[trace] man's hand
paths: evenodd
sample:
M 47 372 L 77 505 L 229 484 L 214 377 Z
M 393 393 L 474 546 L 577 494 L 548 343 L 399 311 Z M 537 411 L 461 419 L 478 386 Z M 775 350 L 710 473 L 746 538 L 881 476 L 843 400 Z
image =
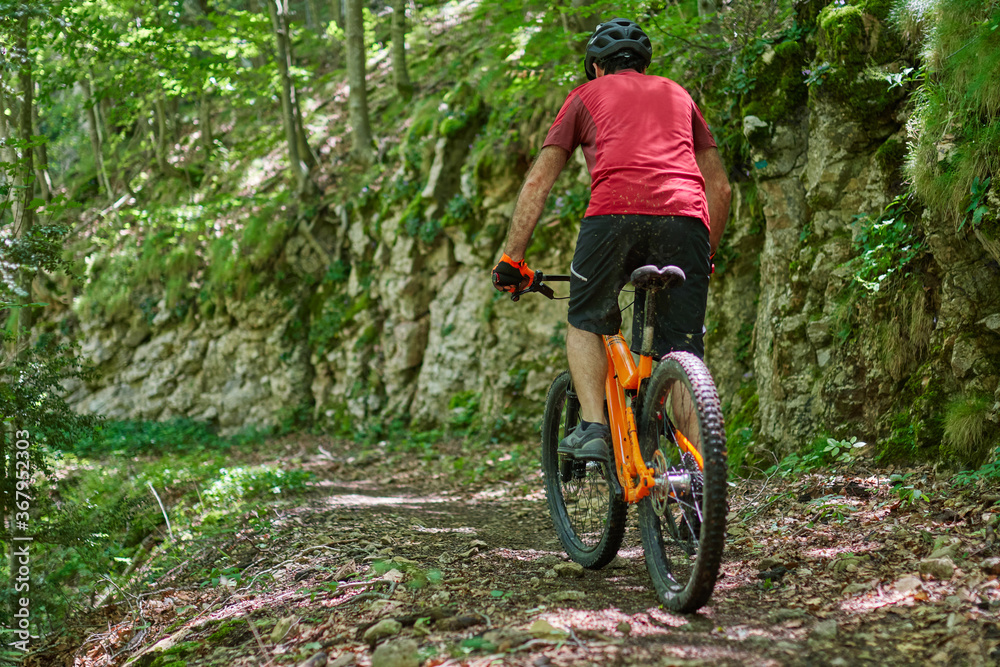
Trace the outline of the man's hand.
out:
M 513 261 L 505 252 L 501 259 L 492 271 L 492 279 L 494 287 L 499 291 L 512 293 L 526 289 L 531 285 L 535 274 L 526 264 L 525 260 Z

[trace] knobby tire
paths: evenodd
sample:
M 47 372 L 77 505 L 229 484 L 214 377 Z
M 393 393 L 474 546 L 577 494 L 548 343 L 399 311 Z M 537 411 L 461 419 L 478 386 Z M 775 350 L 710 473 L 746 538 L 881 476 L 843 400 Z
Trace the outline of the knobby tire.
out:
M 692 613 L 707 603 L 713 591 L 723 554 L 727 509 L 727 469 L 725 436 L 719 398 L 712 378 L 702 360 L 689 353 L 675 352 L 665 357 L 648 380 L 641 406 L 640 448 L 647 466 L 652 464 L 655 450 L 659 447 L 665 456 L 669 470 L 694 479 L 700 474 L 700 490 L 676 494 L 677 498 L 668 500 L 663 517 L 656 515 L 652 497 L 645 497 L 639 504 L 639 524 L 648 570 L 661 603 L 675 612 Z M 681 454 L 676 437 L 664 427 L 672 421 L 684 421 L 683 417 L 674 418 L 674 410 L 680 415 L 685 396 L 694 404 L 697 415 L 697 433 L 689 433 L 699 440 L 705 468 L 700 471 L 690 454 Z M 694 424 L 689 422 L 684 425 L 694 432 Z
M 599 569 L 613 560 L 622 543 L 626 524 L 627 504 L 616 496 L 606 477 L 610 472 L 607 466 L 599 463 L 568 460 L 557 452 L 559 441 L 580 423 L 580 406 L 573 390 L 569 372 L 564 372 L 553 381 L 547 397 L 542 426 L 542 463 L 547 501 L 554 526 L 562 545 L 572 560 L 589 569 Z

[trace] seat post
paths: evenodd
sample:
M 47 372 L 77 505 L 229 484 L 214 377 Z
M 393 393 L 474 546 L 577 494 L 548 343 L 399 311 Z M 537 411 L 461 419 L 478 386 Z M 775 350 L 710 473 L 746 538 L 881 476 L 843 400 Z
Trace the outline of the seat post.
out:
M 642 338 L 642 344 L 640 352 L 641 356 L 652 356 L 654 330 L 655 326 L 654 312 L 655 308 L 655 300 L 653 296 L 655 289 L 641 289 L 644 306 L 644 312 Z
M 652 356 L 653 342 L 653 336 L 655 328 L 654 312 L 655 308 L 655 299 L 651 298 L 658 290 L 677 287 L 683 284 L 686 279 L 683 270 L 676 266 L 670 265 L 662 267 L 647 265 L 635 269 L 631 275 L 631 281 L 636 288 L 643 293 L 644 318 L 643 323 L 641 355 L 646 356 Z

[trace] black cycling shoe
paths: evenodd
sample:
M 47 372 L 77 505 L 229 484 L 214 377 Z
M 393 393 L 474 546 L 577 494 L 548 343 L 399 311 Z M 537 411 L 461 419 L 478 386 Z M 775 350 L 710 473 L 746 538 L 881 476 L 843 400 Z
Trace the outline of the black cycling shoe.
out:
M 557 452 L 583 461 L 609 462 L 609 444 L 611 437 L 610 429 L 605 424 L 589 423 L 586 428 L 579 426 L 559 443 Z

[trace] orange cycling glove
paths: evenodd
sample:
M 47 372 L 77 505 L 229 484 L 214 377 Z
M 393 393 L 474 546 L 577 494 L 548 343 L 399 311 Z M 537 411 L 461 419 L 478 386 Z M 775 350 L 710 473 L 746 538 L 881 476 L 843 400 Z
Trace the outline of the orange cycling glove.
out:
M 534 277 L 534 273 L 526 264 L 525 260 L 515 262 L 505 252 L 501 259 L 492 271 L 492 281 L 495 288 L 500 291 L 512 293 L 529 287 Z

